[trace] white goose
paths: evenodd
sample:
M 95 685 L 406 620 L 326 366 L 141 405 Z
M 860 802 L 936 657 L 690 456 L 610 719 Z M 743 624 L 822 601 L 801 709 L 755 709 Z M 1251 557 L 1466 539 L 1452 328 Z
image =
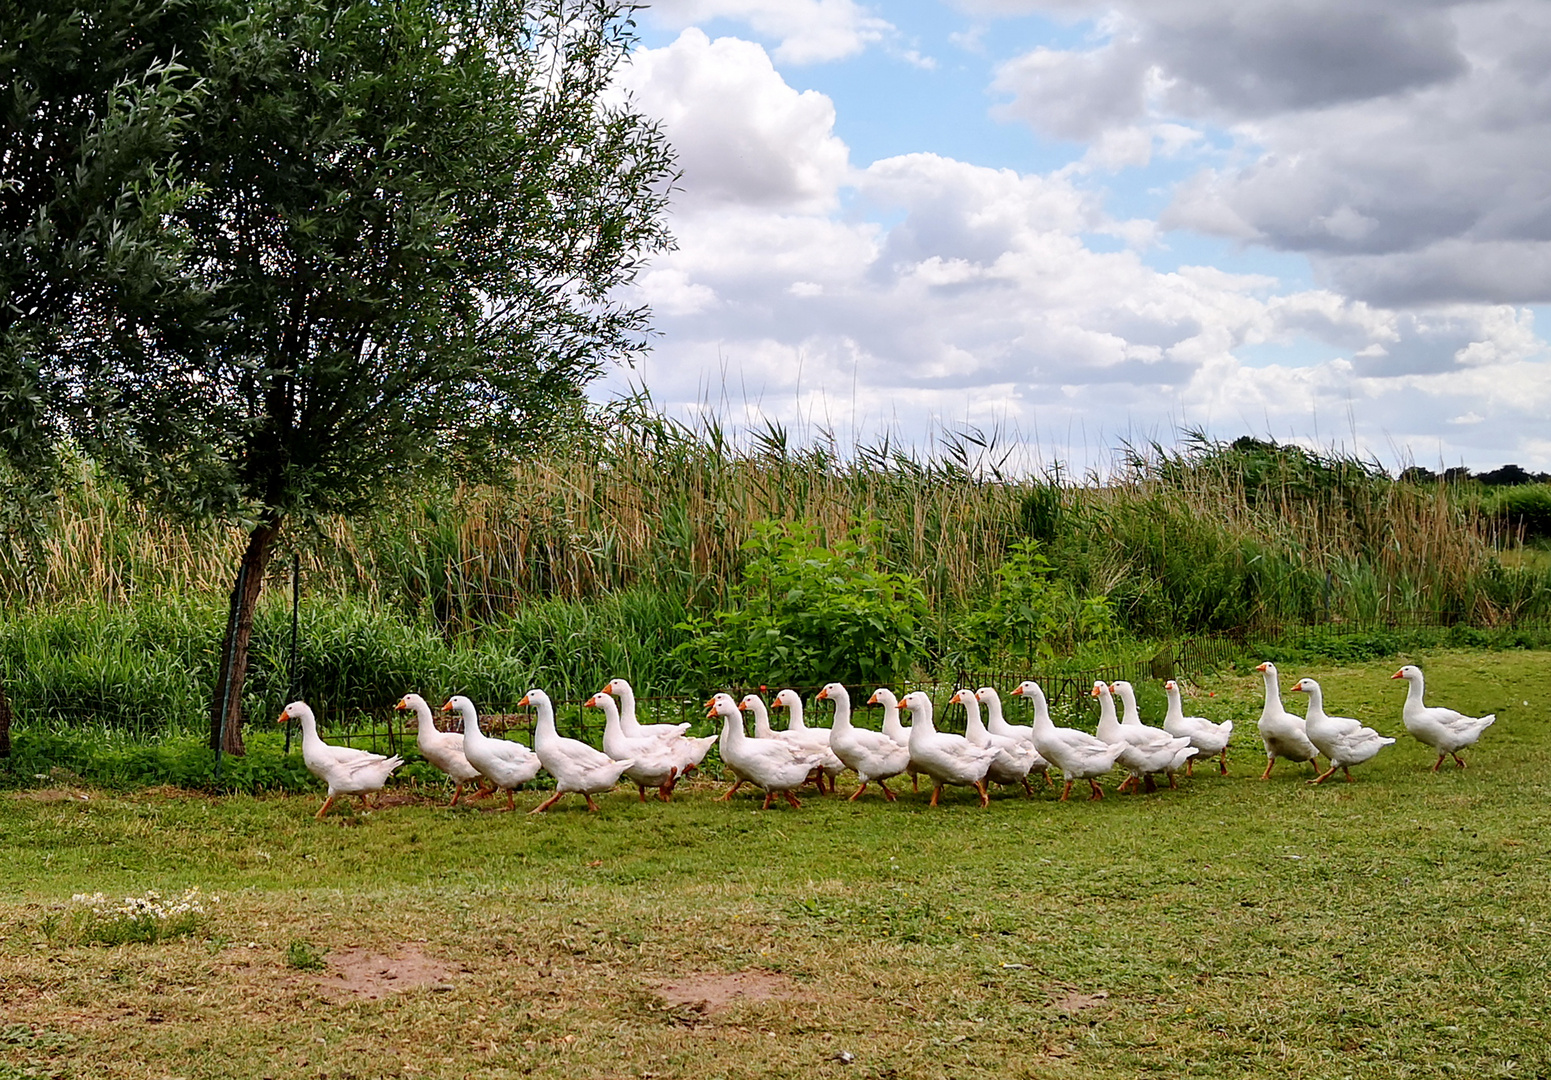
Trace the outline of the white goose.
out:
M 469 762 L 499 790 L 504 790 L 508 796 L 508 811 L 514 810 L 514 789 L 534 779 L 542 767 L 540 759 L 531 749 L 515 741 L 484 736 L 479 727 L 477 711 L 471 700 L 462 695 L 454 695 L 443 706 L 443 711 L 455 711 L 462 721 L 464 754 Z
M 1144 724 L 1140 717 L 1133 685 L 1127 680 L 1118 680 L 1111 684 L 1112 693 L 1118 694 L 1122 703 L 1121 724 L 1128 727 L 1151 727 Z M 1165 771 L 1171 788 L 1177 788 L 1175 773 L 1183 765 L 1188 771 L 1196 753 L 1181 756 L 1179 754 Z M 1163 729 L 1151 729 L 1162 730 L 1167 734 L 1190 741 L 1187 736 L 1176 735 Z
M 1408 683 L 1407 697 L 1403 709 L 1403 722 L 1406 729 L 1417 740 L 1436 749 L 1439 756 L 1431 771 L 1437 772 L 1446 756 L 1452 756 L 1460 768 L 1465 768 L 1465 763 L 1458 754 L 1459 750 L 1475 744 L 1485 729 L 1495 723 L 1495 713 L 1480 717 L 1470 717 L 1445 707 L 1429 707 L 1424 704 L 1424 679 L 1422 671 L 1414 665 L 1405 665 L 1390 678 L 1395 679 L 1404 678 Z
M 1027 741 L 1015 737 L 992 734 L 981 721 L 979 695 L 967 688 L 960 688 L 950 700 L 965 707 L 966 713 L 966 739 L 973 745 L 979 747 L 994 747 L 999 751 L 987 771 L 985 780 L 1007 786 L 1022 785 L 1028 797 L 1033 797 L 1034 792 L 1027 780 L 1029 771 L 1034 768 L 1036 762 L 1043 762 L 1036 749 Z
M 367 795 L 380 791 L 393 771 L 404 762 L 396 755 L 390 757 L 324 743 L 317 733 L 315 715 L 305 702 L 297 701 L 287 705 L 276 721 L 283 724 L 294 718 L 299 721 L 302 731 L 302 756 L 306 768 L 327 785 L 327 797 L 314 817 L 321 820 L 339 795 L 357 795 L 365 807 L 372 807 Z
M 637 721 L 636 698 L 632 686 L 624 678 L 613 678 L 600 692 L 619 698 L 621 731 L 629 738 L 652 737 L 667 739 L 686 734 L 691 725 L 687 722 L 676 724 L 642 724 Z
M 856 727 L 852 722 L 849 693 L 841 683 L 829 683 L 818 692 L 816 700 L 832 700 L 835 708 L 829 748 L 845 765 L 856 772 L 861 784 L 848 801 L 854 801 L 865 791 L 869 783 L 877 783 L 888 801 L 893 802 L 897 797 L 886 785 L 885 780 L 903 772 L 911 760 L 908 745 L 902 746 L 884 733 Z
M 824 759 L 819 752 L 786 740 L 749 738 L 744 731 L 741 711 L 729 694 L 719 693 L 707 702 L 708 717 L 719 717 L 723 723 L 719 749 L 723 760 L 739 779 L 719 801 L 727 799 L 745 781 L 760 787 L 766 792 L 763 808 L 767 809 L 777 794 L 783 795 L 792 806 L 802 806 L 793 791 L 807 781 L 809 775 Z
M 1350 767 L 1371 760 L 1385 746 L 1393 744 L 1396 740 L 1383 735 L 1351 718 L 1330 716 L 1324 711 L 1321 687 L 1316 680 L 1305 677 L 1292 687 L 1292 691 L 1306 693 L 1310 697 L 1305 726 L 1306 736 L 1329 760 L 1329 769 L 1308 783 L 1320 784 L 1341 768 L 1347 781 L 1351 781 Z
M 773 698 L 772 707 L 785 708 L 789 711 L 789 726 L 780 736 L 808 745 L 822 748 L 826 753 L 818 775 L 820 792 L 824 790 L 824 780 L 827 779 L 829 792 L 834 792 L 834 780 L 846 767 L 839 757 L 829 751 L 831 733 L 828 729 L 807 727 L 804 720 L 804 709 L 801 697 L 794 689 L 783 689 Z
M 1035 750 L 1035 760 L 1029 771 L 1041 773 L 1048 787 L 1054 785 L 1048 773 L 1050 763 L 1040 754 L 1034 736 L 1033 728 L 1009 724 L 1004 717 L 1003 704 L 997 690 L 991 687 L 982 687 L 975 692 L 977 698 L 986 708 L 985 726 L 992 735 L 1022 740 Z
M 909 749 L 912 764 L 920 771 L 932 777 L 935 783 L 930 802 L 931 807 L 937 806 L 943 787 L 948 784 L 974 787 L 979 794 L 981 807 L 988 807 L 989 799 L 984 777 L 1000 751 L 997 747 L 975 747 L 965 738 L 954 734 L 937 732 L 933 723 L 931 701 L 924 692 L 914 691 L 907 694 L 900 705 L 911 713 Z
M 1183 712 L 1181 691 L 1176 681 L 1171 679 L 1165 683 L 1165 690 L 1168 696 L 1168 708 L 1163 725 L 1164 730 L 1175 736 L 1188 738 L 1199 753 L 1187 761 L 1187 775 L 1193 775 L 1193 762 L 1199 757 L 1219 756 L 1220 775 L 1227 775 L 1226 751 L 1234 725 L 1231 719 L 1218 724 L 1201 717 L 1186 717 Z
M 1013 690 L 1013 695 L 1028 698 L 1034 704 L 1034 721 L 1032 728 L 1038 749 L 1043 756 L 1062 770 L 1065 783 L 1060 801 L 1066 800 L 1075 780 L 1085 779 L 1090 783 L 1091 800 L 1103 799 L 1103 793 L 1095 778 L 1110 771 L 1128 744 L 1120 743 L 1111 745 L 1096 737 L 1080 730 L 1055 726 L 1050 719 L 1047 700 L 1041 688 L 1034 681 L 1025 681 Z
M 1256 667 L 1264 676 L 1265 700 L 1258 727 L 1268 758 L 1267 768 L 1260 779 L 1268 779 L 1277 758 L 1281 757 L 1298 762 L 1311 762 L 1318 773 L 1318 749 L 1307 737 L 1304 719 L 1289 712 L 1283 706 L 1275 663 L 1265 662 Z
M 1140 724 L 1124 725 L 1118 721 L 1110 685 L 1097 680 L 1091 693 L 1100 700 L 1100 718 L 1096 730 L 1098 737 L 1111 745 L 1124 744 L 1116 762 L 1130 774 L 1116 790 L 1121 793 L 1140 782 L 1148 792 L 1155 790 L 1152 774 L 1162 772 L 1170 773 L 1170 781 L 1173 785 L 1172 770 L 1177 769 L 1195 751 L 1188 739 L 1174 737 L 1163 731 Z
M 460 733 L 439 731 L 435 726 L 431 709 L 426 701 L 418 694 L 410 693 L 403 696 L 395 706 L 395 710 L 412 712 L 416 726 L 416 741 L 420 754 L 434 766 L 455 781 L 455 789 L 449 806 L 457 805 L 465 784 L 482 778 L 480 773 L 468 760 L 463 751 L 464 736 Z M 494 789 L 482 784 L 470 800 L 488 794 Z
M 681 769 L 671 750 L 672 743 L 648 736 L 633 739 L 623 734 L 618 706 L 610 695 L 600 692 L 587 699 L 583 707 L 599 708 L 605 716 L 605 727 L 602 741 L 604 753 L 615 760 L 632 762 L 623 775 L 637 785 L 641 803 L 646 803 L 646 787 L 657 788 L 659 799 L 668 802 Z
M 750 712 L 755 722 L 755 738 L 785 742 L 804 751 L 818 751 L 821 765 L 816 766 L 811 780 L 822 794 L 824 790 L 825 766 L 833 768 L 836 775 L 845 767 L 828 749 L 827 744 L 821 746 L 814 740 L 792 731 L 777 731 L 772 728 L 769 713 L 765 701 L 756 694 L 748 694 L 738 704 L 740 710 Z
M 581 741 L 560 736 L 555 725 L 553 705 L 546 692 L 533 688 L 518 703 L 519 707 L 531 705 L 535 709 L 537 717 L 534 732 L 535 750 L 544 767 L 556 780 L 556 793 L 529 813 L 541 813 L 553 806 L 567 793 L 582 793 L 590 811 L 599 810 L 591 796 L 612 790 L 624 772 L 634 764 L 633 759 L 615 760 L 601 751 Z
M 883 733 L 900 745 L 909 748 L 909 730 L 901 721 L 899 702 L 893 691 L 887 688 L 877 688 L 869 698 L 868 704 L 882 704 L 884 712 L 881 728 Z M 906 766 L 906 773 L 911 776 L 913 791 L 919 791 L 919 771 L 912 763 Z

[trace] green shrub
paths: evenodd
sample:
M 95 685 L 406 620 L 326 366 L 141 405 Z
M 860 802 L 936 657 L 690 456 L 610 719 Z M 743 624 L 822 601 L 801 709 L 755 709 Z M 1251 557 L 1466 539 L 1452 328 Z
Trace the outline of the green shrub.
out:
M 744 547 L 748 562 L 737 594 L 744 604 L 680 624 L 688 639 L 675 650 L 689 686 L 772 684 L 811 686 L 830 681 L 883 683 L 907 676 L 922 654 L 922 625 L 928 609 L 920 580 L 882 568 L 875 552 L 877 533 L 860 526 L 826 548 L 820 543 L 817 530 L 807 523 L 760 522 Z
M 987 603 L 970 612 L 953 633 L 946 655 L 961 651 L 964 661 L 983 664 L 1004 657 L 1027 661 L 1049 660 L 1085 646 L 1112 641 L 1120 632 L 1110 602 L 1104 595 L 1080 596 L 1069 581 L 1055 577 L 1055 569 L 1037 540 L 1015 542 L 994 575 L 995 583 Z
M 1482 510 L 1487 513 L 1500 515 L 1507 527 L 1513 530 L 1522 530 L 1525 539 L 1551 538 L 1551 484 L 1526 484 L 1518 486 L 1493 488 L 1482 500 Z

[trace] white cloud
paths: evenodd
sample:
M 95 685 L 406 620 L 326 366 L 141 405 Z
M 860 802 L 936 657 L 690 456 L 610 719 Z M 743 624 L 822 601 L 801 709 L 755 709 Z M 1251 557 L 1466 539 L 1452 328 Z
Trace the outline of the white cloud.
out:
M 681 184 L 687 200 L 694 205 L 717 202 L 814 211 L 832 207 L 848 169 L 847 148 L 833 133 L 834 107 L 830 99 L 814 91 L 797 92 L 785 83 L 760 45 L 732 38 L 710 39 L 699 29 L 689 28 L 665 48 L 638 50 L 622 78 L 622 88 L 633 93 L 640 109 L 661 119 L 671 136 L 683 175 Z
M 1142 134 L 1159 124 L 1214 125 L 1232 135 L 1236 146 L 1219 164 L 1183 185 L 1162 222 L 1305 254 L 1344 292 L 1395 306 L 1469 301 L 1530 303 L 1551 301 L 1551 199 L 1544 178 L 1551 173 L 1551 5 L 1525 0 L 1282 0 L 1246 5 L 1238 0 L 1116 0 L 1108 6 L 983 0 L 969 6 L 988 14 L 1041 10 L 1091 19 L 1104 39 L 1082 49 L 1037 48 L 1001 66 L 992 88 L 1004 97 L 998 112 L 1054 137 L 1088 143 L 1087 165 L 1110 170 L 1146 167 L 1152 151 Z
M 671 45 L 639 55 L 629 81 L 642 106 L 662 118 L 686 170 L 673 221 L 680 249 L 662 258 L 640 284 L 656 308 L 661 336 L 639 373 L 662 405 L 688 414 L 707 403 L 733 418 L 799 418 L 865 439 L 892 423 L 916 438 L 934 423 L 1010 424 L 1081 467 L 1124 434 L 1171 434 L 1176 425 L 1195 423 L 1286 438 L 1348 441 L 1352 450 L 1383 452 L 1400 445 L 1430 448 L 1447 432 L 1449 450 L 1486 465 L 1512 459 L 1539 469 L 1551 463 L 1525 436 L 1551 408 L 1551 367 L 1529 310 L 1459 301 L 1396 308 L 1360 299 L 1338 286 L 1290 291 L 1273 276 L 1189 265 L 1165 274 L 1147 265 L 1140 251 L 1156 239 L 1153 222 L 1113 220 L 1077 166 L 1042 175 L 986 167 L 931 153 L 901 154 L 852 169 L 827 96 L 791 88 L 759 45 L 688 29 Z M 1272 208 L 1244 197 L 1255 172 L 1224 160 L 1179 195 L 1174 213 L 1263 240 Z M 1384 208 L 1362 195 L 1373 174 L 1359 174 L 1338 200 L 1287 194 L 1289 215 L 1354 255 L 1393 225 Z M 1113 127 L 1133 155 L 1198 152 L 1200 128 L 1149 117 L 1141 125 Z M 1096 252 L 1084 236 L 1120 235 L 1130 248 Z M 1281 159 L 1267 157 L 1253 168 L 1274 171 Z

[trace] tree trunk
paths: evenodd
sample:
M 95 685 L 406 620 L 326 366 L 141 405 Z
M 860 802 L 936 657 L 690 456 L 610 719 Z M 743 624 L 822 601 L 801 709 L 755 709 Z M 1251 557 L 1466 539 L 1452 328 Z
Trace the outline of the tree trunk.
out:
M 11 706 L 2 686 L 0 686 L 0 757 L 9 757 L 11 753 L 11 746 L 10 731 L 12 716 Z
M 280 529 L 281 519 L 276 515 L 258 524 L 252 531 L 240 564 L 238 576 L 231 598 L 227 631 L 223 643 L 211 711 L 210 747 L 239 757 L 245 753 L 241 728 L 242 722 L 241 699 L 248 663 L 248 652 L 255 612 L 271 547 Z M 222 707 L 224 698 L 228 704 L 223 742 Z M 227 693 L 228 672 L 230 677 L 230 694 Z

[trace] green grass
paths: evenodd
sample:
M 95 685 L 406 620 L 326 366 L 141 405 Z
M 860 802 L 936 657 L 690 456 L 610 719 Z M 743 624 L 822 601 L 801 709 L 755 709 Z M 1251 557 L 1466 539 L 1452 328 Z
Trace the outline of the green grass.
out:
M 936 812 L 909 794 L 896 805 L 813 797 L 799 810 L 756 811 L 754 800 L 714 803 L 710 782 L 684 785 L 672 805 L 640 805 L 620 790 L 593 816 L 568 801 L 544 817 L 446 809 L 425 800 L 313 822 L 318 796 L 206 797 L 181 793 L 17 792 L 0 809 L 0 1016 L 0 1076 L 718 1076 L 739 1077 L 1534 1076 L 1551 1070 L 1543 1007 L 1551 988 L 1551 891 L 1548 700 L 1551 652 L 1445 652 L 1421 657 L 1434 699 L 1500 717 L 1461 770 L 1430 774 L 1431 751 L 1404 737 L 1347 783 L 1308 787 L 1309 768 L 1281 765 L 1266 784 L 1254 729 L 1259 677 L 1225 676 L 1202 688 L 1192 711 L 1241 719 L 1226 779 L 1204 770 L 1178 791 L 1067 804 L 1000 795 L 982 812 L 961 792 Z M 192 885 L 216 895 L 202 937 L 110 947 L 52 943 L 42 929 L 79 892 L 174 894 Z M 1398 735 L 1401 690 L 1390 659 L 1335 668 L 1283 666 L 1286 683 L 1306 673 L 1322 680 L 1329 708 Z M 338 995 L 327 982 L 351 950 L 423 956 L 440 966 L 434 982 L 373 1000 Z M 782 994 L 707 1013 L 659 997 L 662 981 L 749 970 L 776 973 Z M 298 942 L 329 967 L 328 977 L 297 967 Z

